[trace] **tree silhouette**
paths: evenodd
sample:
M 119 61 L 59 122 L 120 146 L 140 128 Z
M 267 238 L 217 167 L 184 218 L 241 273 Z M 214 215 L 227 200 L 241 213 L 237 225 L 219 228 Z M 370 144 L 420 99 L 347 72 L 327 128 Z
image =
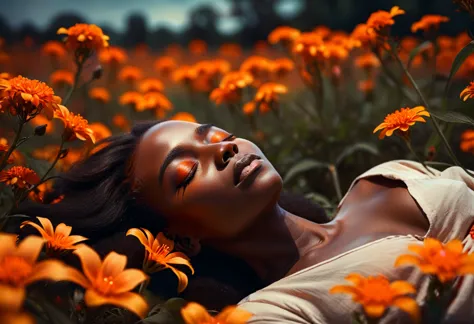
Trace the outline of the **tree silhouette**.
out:
M 148 28 L 146 20 L 144 16 L 138 13 L 130 15 L 127 20 L 127 26 L 126 31 L 124 36 L 124 40 L 123 44 L 127 47 L 134 47 L 139 44 L 143 44 L 147 42 L 148 32 Z

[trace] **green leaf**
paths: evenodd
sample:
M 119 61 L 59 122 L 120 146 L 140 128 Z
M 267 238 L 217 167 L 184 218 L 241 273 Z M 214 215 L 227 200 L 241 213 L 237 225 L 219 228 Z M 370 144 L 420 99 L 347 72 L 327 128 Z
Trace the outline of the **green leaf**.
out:
M 410 69 L 414 59 L 417 55 L 427 49 L 431 46 L 432 46 L 432 42 L 430 41 L 424 41 L 416 47 L 410 52 L 409 57 L 407 64 L 407 68 L 408 70 Z
M 306 194 L 304 197 L 315 202 L 322 206 L 320 207 L 327 208 L 331 208 L 335 207 L 327 197 L 321 194 L 314 192 L 313 192 Z
M 464 47 L 457 55 L 453 63 L 447 83 L 445 89 L 445 97 L 447 97 L 452 81 L 452 80 L 454 76 L 467 58 L 470 55 L 474 52 L 474 41 L 472 41 Z
M 474 126 L 474 119 L 471 118 L 461 113 L 457 112 L 449 111 L 451 112 L 434 112 L 430 111 L 430 114 L 436 118 L 449 123 L 456 123 L 467 124 L 473 126 Z
M 40 306 L 43 310 L 44 312 L 47 316 L 50 324 L 74 324 L 72 320 L 56 306 L 49 302 L 45 300 L 41 300 L 43 301 L 39 302 Z
M 311 159 L 306 159 L 297 163 L 290 168 L 286 174 L 284 178 L 284 182 L 288 182 L 296 176 L 300 174 L 308 171 L 314 169 L 326 169 L 330 166 L 328 165 L 330 164 Z
M 351 145 L 345 148 L 339 155 L 336 160 L 335 165 L 338 166 L 342 163 L 344 159 L 345 159 L 353 154 L 358 151 L 363 151 L 369 153 L 373 155 L 379 155 L 380 153 L 378 149 L 374 144 L 364 142 L 360 142 Z

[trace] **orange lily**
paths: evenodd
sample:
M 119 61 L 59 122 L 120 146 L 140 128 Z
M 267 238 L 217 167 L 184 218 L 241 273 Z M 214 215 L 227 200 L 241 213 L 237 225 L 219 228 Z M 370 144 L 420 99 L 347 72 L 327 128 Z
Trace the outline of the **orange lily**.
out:
M 244 324 L 254 315 L 244 310 L 236 307 L 237 306 L 229 306 L 223 309 L 216 317 L 212 317 L 204 307 L 199 304 L 194 302 L 190 302 L 181 310 L 181 314 L 186 324 Z
M 173 264 L 184 265 L 190 268 L 194 275 L 194 270 L 189 261 L 189 259 L 184 253 L 178 252 L 170 253 L 174 247 L 174 242 L 166 238 L 163 233 L 159 233 L 155 239 L 151 232 L 143 228 L 141 229 L 133 228 L 128 230 L 126 235 L 132 235 L 138 238 L 141 243 L 146 249 L 146 253 L 144 263 L 144 271 L 148 273 L 158 272 L 167 268 L 171 269 L 178 278 L 178 292 L 182 292 L 186 287 L 188 283 L 188 278 L 186 274 L 172 266 Z
M 113 305 L 127 309 L 142 318 L 147 314 L 148 306 L 143 297 L 136 293 L 129 292 L 139 284 L 149 279 L 143 271 L 136 269 L 126 269 L 127 257 L 111 251 L 102 262 L 97 252 L 88 246 L 83 244 L 73 252 L 78 256 L 81 262 L 84 274 L 73 268 L 69 268 L 69 280 L 85 288 L 86 290 L 84 299 L 86 304 L 91 307 L 95 307 L 108 304 Z
M 22 228 L 27 225 L 31 225 L 40 232 L 41 236 L 46 240 L 47 248 L 53 250 L 73 250 L 77 248 L 76 244 L 83 241 L 87 240 L 87 238 L 79 235 L 70 235 L 72 228 L 71 226 L 68 226 L 63 223 L 57 225 L 56 229 L 53 229 L 53 225 L 49 219 L 41 217 L 37 217 L 38 221 L 40 222 L 41 226 L 31 221 L 25 221 L 19 226 Z

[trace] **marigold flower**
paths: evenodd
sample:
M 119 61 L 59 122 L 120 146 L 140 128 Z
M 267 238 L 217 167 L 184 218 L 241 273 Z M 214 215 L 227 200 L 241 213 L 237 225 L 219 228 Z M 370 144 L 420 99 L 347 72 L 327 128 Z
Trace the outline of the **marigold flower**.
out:
M 223 78 L 220 83 L 220 87 L 223 88 L 227 88 L 234 89 L 239 88 L 241 89 L 251 85 L 254 81 L 254 79 L 251 73 L 243 71 L 233 71 L 235 72 L 230 72 L 226 74 Z
M 367 26 L 369 30 L 371 29 L 378 32 L 387 27 L 391 26 L 395 24 L 394 17 L 396 16 L 405 14 L 405 11 L 401 9 L 397 6 L 393 6 L 389 12 L 382 10 L 372 13 L 369 17 L 367 21 Z
M 41 225 L 36 224 L 32 221 L 25 221 L 21 223 L 20 228 L 22 228 L 27 225 L 33 226 L 41 235 L 45 239 L 47 248 L 54 251 L 69 250 L 73 250 L 77 248 L 76 244 L 84 241 L 88 238 L 78 235 L 71 235 L 72 227 L 67 225 L 63 223 L 60 224 L 54 229 L 52 224 L 50 220 L 46 218 L 40 217 L 36 217 Z
M 461 150 L 465 152 L 469 152 L 474 154 L 474 130 L 472 129 L 464 131 L 461 135 L 461 141 L 460 146 Z
M 417 323 L 420 318 L 420 311 L 415 299 L 406 295 L 416 293 L 415 287 L 406 281 L 395 281 L 390 283 L 388 279 L 382 275 L 364 277 L 357 273 L 353 273 L 344 278 L 354 284 L 354 286 L 346 285 L 337 285 L 330 289 L 330 293 L 342 293 L 351 295 L 354 302 L 361 304 L 367 316 L 374 318 L 378 318 L 383 315 L 387 308 L 394 306 L 409 314 Z
M 325 44 L 323 38 L 319 35 L 315 33 L 303 33 L 294 41 L 293 51 L 298 54 L 303 56 L 305 60 L 311 59 L 315 57 L 319 57 L 320 58 L 325 59 L 329 58 L 329 54 L 326 50 Z
M 277 78 L 282 78 L 292 71 L 293 71 L 295 66 L 294 65 L 293 61 L 287 58 L 278 58 L 280 59 L 275 59 L 271 64 L 271 72 L 277 76 Z
M 19 166 L 14 166 L 9 169 L 1 171 L 0 174 L 0 183 L 5 183 L 6 185 L 13 186 L 20 189 L 29 188 L 38 183 L 39 183 L 40 179 L 34 170 L 25 167 Z
M 95 88 L 91 88 L 88 93 L 90 98 L 100 102 L 104 104 L 109 102 L 111 98 L 110 99 L 110 94 L 107 88 L 103 87 L 93 87 Z
M 141 93 L 134 91 L 130 91 L 123 93 L 119 98 L 119 103 L 122 105 L 130 105 L 134 107 L 135 109 L 139 109 L 137 107 L 141 105 L 141 103 L 143 100 L 143 96 Z
M 356 66 L 357 66 L 363 69 L 368 70 L 375 68 L 380 67 L 381 64 L 379 59 L 378 59 L 376 55 L 370 52 L 361 55 L 356 58 L 355 61 Z
M 117 114 L 113 116 L 112 121 L 113 125 L 114 125 L 119 128 L 123 131 L 129 131 L 130 127 L 130 125 L 128 119 L 122 114 Z
M 194 302 L 191 302 L 181 309 L 181 314 L 186 324 L 244 324 L 254 315 L 242 309 L 241 309 L 236 306 L 228 306 L 225 308 L 217 315 L 215 317 L 211 316 L 205 308 L 199 304 Z
M 61 58 L 65 56 L 66 54 L 66 50 L 64 46 L 61 42 L 55 41 L 48 41 L 42 46 L 41 51 L 42 54 L 55 58 Z
M 437 29 L 439 28 L 440 24 L 444 22 L 448 22 L 450 20 L 449 18 L 445 16 L 429 14 L 424 16 L 418 21 L 412 24 L 411 29 L 412 32 L 414 33 L 420 30 L 425 31 L 425 32 L 430 30 Z
M 437 37 L 437 42 L 439 47 L 441 51 L 454 50 L 455 46 L 455 39 L 449 36 L 443 35 L 441 35 Z
M 88 121 L 79 114 L 75 114 L 69 111 L 65 106 L 59 105 L 59 109 L 54 112 L 54 117 L 59 119 L 63 122 L 65 129 L 63 135 L 64 141 L 72 141 L 76 139 L 76 138 L 83 141 L 90 140 L 95 144 L 95 138 L 93 130 L 89 128 Z
M 0 75 L 0 79 L 3 79 L 8 80 L 14 77 L 9 73 L 7 72 L 1 72 Z
M 99 54 L 99 58 L 100 62 L 104 64 L 108 64 L 116 66 L 122 64 L 126 62 L 128 58 L 127 54 L 125 50 L 119 47 L 108 47 L 106 48 L 101 50 Z
M 467 101 L 469 99 L 474 98 L 474 82 L 470 82 L 470 84 L 460 93 L 460 97 L 463 101 Z
M 35 282 L 43 280 L 51 280 L 55 281 L 68 280 L 69 277 L 67 271 L 68 267 L 59 261 L 55 260 L 48 260 L 36 262 L 44 243 L 44 239 L 37 236 L 29 236 L 24 239 L 16 246 L 17 235 L 12 234 L 0 233 L 0 245 L 2 248 L 0 251 L 0 286 L 1 290 L 8 289 L 8 300 L 9 310 L 13 312 L 20 310 L 26 295 L 26 291 L 25 287 Z
M 265 76 L 272 71 L 272 66 L 273 68 L 272 62 L 268 59 L 264 57 L 260 56 L 250 56 L 241 64 L 240 69 L 241 71 L 251 73 L 255 79 L 261 76 Z
M 269 43 L 272 44 L 282 43 L 286 44 L 290 44 L 301 35 L 301 32 L 297 29 L 287 26 L 281 26 L 276 28 L 269 34 L 268 39 Z
M 367 24 L 358 24 L 354 29 L 352 33 L 351 34 L 351 39 L 358 41 L 362 46 L 366 47 L 370 47 L 376 43 L 377 38 L 375 33 L 370 29 L 369 28 Z
M 127 82 L 133 82 L 139 80 L 143 78 L 143 73 L 141 69 L 137 67 L 133 66 L 125 66 L 120 71 L 118 76 L 119 80 Z
M 69 28 L 62 27 L 58 29 L 57 34 L 66 34 L 65 42 L 65 46 L 76 53 L 76 57 L 83 61 L 91 55 L 93 51 L 99 51 L 109 46 L 108 39 L 109 41 L 109 36 L 105 35 L 99 26 L 92 24 L 79 23 Z
M 18 76 L 9 80 L 0 79 L 0 111 L 8 111 L 13 115 L 17 115 L 21 117 L 24 122 L 28 121 L 42 111 L 50 120 L 53 117 L 54 111 L 58 109 L 58 106 L 61 102 L 61 98 L 55 95 L 53 89 L 44 83 L 37 80 L 31 80 L 22 76 Z
M 174 248 L 174 242 L 166 238 L 163 233 L 159 233 L 155 239 L 151 232 L 143 228 L 139 229 L 133 228 L 128 230 L 126 236 L 131 235 L 137 237 L 140 242 L 146 249 L 145 256 L 144 271 L 151 274 L 168 268 L 178 277 L 178 292 L 182 292 L 187 287 L 188 281 L 187 275 L 183 272 L 172 266 L 174 265 L 184 265 L 190 268 L 194 275 L 194 270 L 189 261 L 189 258 L 184 254 L 180 252 L 171 252 Z
M 279 96 L 280 94 L 284 94 L 288 92 L 288 88 L 285 85 L 277 83 L 270 82 L 262 85 L 258 90 L 255 96 L 254 101 L 258 106 L 261 113 L 266 113 L 273 109 L 278 102 Z M 251 112 L 251 104 L 244 108 L 244 112 Z
M 433 238 L 425 238 L 423 245 L 413 244 L 408 246 L 409 250 L 418 255 L 412 255 L 408 254 L 399 256 L 395 262 L 395 266 L 400 266 L 410 264 L 417 266 L 423 273 L 434 275 L 443 283 L 449 282 L 458 276 L 469 274 L 474 274 L 474 254 L 469 254 L 463 251 L 463 243 L 459 240 L 452 240 L 445 244 Z
M 188 48 L 191 53 L 192 54 L 197 55 L 201 55 L 206 53 L 208 47 L 206 42 L 202 40 L 196 39 L 197 40 L 193 40 L 188 44 Z
M 374 81 L 372 79 L 368 79 L 366 80 L 360 80 L 357 85 L 358 87 L 358 89 L 367 94 L 372 93 L 375 87 Z
M 230 43 L 226 43 L 228 44 L 223 44 L 219 47 L 218 51 L 219 55 L 223 57 L 234 58 L 238 58 L 242 56 L 243 52 L 241 46 L 238 44 Z
M 143 297 L 136 293 L 130 292 L 140 283 L 148 279 L 146 275 L 143 271 L 136 269 L 125 269 L 127 261 L 127 256 L 111 252 L 101 261 L 100 256 L 93 249 L 88 246 L 81 244 L 73 253 L 78 256 L 82 264 L 83 274 L 73 268 L 68 268 L 68 273 L 70 280 L 86 289 L 84 299 L 87 306 L 94 307 L 108 304 L 127 309 L 142 318 L 147 314 L 148 306 Z
M 197 123 L 197 121 L 195 117 L 190 113 L 186 112 L 179 112 L 170 118 L 170 120 L 177 120 L 190 122 L 195 123 Z
M 216 105 L 220 105 L 224 103 L 238 103 L 241 98 L 241 95 L 239 91 L 238 91 L 234 88 L 232 89 L 228 87 L 221 87 L 214 89 L 210 94 L 209 99 L 214 102 L 215 102 Z
M 174 58 L 169 56 L 163 56 L 165 57 L 160 57 L 155 60 L 154 65 L 155 70 L 162 75 L 166 77 L 167 77 L 177 68 L 177 64 Z
M 89 124 L 89 128 L 93 130 L 96 142 L 97 141 L 98 142 L 102 140 L 111 136 L 112 136 L 112 133 L 108 127 L 102 123 L 98 122 L 93 123 Z
M 164 85 L 162 81 L 158 79 L 154 78 L 147 78 L 139 82 L 138 88 L 140 92 L 144 93 L 153 92 L 162 92 L 164 89 Z
M 143 100 L 136 106 L 136 110 L 138 111 L 151 110 L 155 110 L 158 117 L 163 118 L 168 110 L 172 110 L 173 106 L 166 96 L 161 93 L 157 92 L 150 92 L 143 95 Z
M 50 81 L 52 85 L 58 86 L 67 85 L 72 86 L 74 82 L 74 75 L 71 71 L 65 70 L 57 70 L 50 75 Z
M 426 108 L 422 106 L 418 106 L 413 108 L 402 108 L 386 116 L 383 123 L 382 123 L 374 129 L 373 133 L 382 130 L 379 136 L 380 139 L 382 139 L 386 136 L 390 136 L 396 131 L 404 133 L 408 131 L 410 127 L 414 125 L 417 122 L 426 122 L 422 116 L 430 117 L 430 113 L 424 109 Z

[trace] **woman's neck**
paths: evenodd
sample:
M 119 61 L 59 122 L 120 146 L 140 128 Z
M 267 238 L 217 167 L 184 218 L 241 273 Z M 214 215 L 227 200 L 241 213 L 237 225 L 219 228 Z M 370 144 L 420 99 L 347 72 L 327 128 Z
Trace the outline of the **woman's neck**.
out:
M 263 281 L 267 285 L 284 277 L 293 266 L 306 251 L 309 247 L 313 247 L 319 243 L 323 242 L 328 237 L 324 226 L 307 221 L 284 210 L 277 205 L 259 216 L 255 222 L 236 238 L 228 240 L 221 240 L 206 243 L 221 251 L 246 261 Z

